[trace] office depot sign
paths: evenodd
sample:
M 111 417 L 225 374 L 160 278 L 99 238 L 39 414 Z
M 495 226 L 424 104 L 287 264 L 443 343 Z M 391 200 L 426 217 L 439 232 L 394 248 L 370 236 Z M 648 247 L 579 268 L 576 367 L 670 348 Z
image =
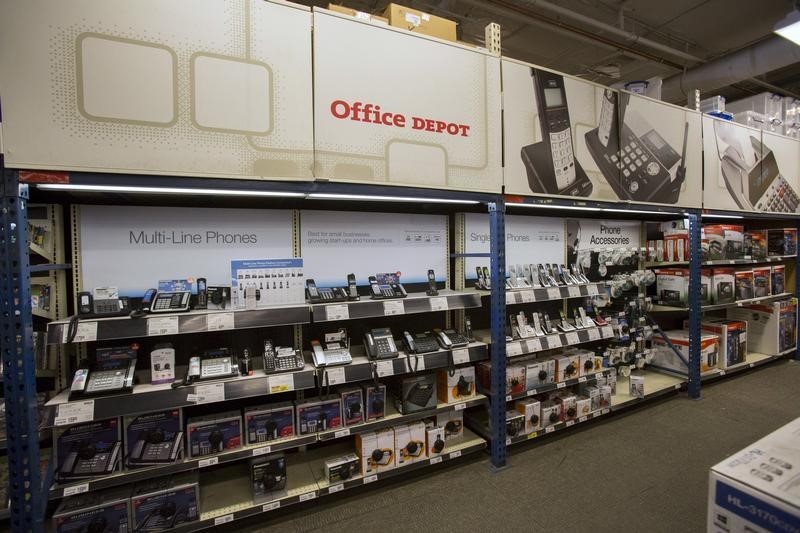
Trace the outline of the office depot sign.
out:
M 332 180 L 496 192 L 501 191 L 500 61 L 488 53 L 321 10 L 314 10 L 314 80 L 315 176 Z

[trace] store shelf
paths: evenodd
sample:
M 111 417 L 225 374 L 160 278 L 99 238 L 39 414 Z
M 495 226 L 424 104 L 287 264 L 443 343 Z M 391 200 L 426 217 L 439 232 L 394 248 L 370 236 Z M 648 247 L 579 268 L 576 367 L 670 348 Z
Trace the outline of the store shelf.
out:
M 37 317 L 43 318 L 49 320 L 54 320 L 54 314 L 52 310 L 45 310 L 38 308 L 32 308 L 32 314 Z M 48 327 L 49 330 L 49 324 Z
M 96 323 L 96 333 L 86 340 L 109 340 L 158 336 L 149 330 L 148 321 L 175 317 L 177 321 L 177 334 L 202 333 L 227 329 L 245 329 L 310 323 L 309 305 L 303 304 L 274 306 L 255 310 L 230 310 L 226 311 L 212 310 L 197 310 L 184 313 L 174 313 L 152 314 L 144 318 L 133 319 L 128 317 L 92 318 L 81 320 L 81 326 L 93 331 Z M 63 344 L 70 320 L 61 320 L 48 323 L 48 344 Z
M 36 254 L 45 259 L 49 262 L 54 262 L 54 258 L 52 253 L 48 252 L 45 248 L 30 241 L 29 246 L 30 251 Z
M 771 256 L 760 259 L 724 259 L 703 261 L 700 266 L 707 267 L 735 265 L 753 265 L 760 264 L 777 263 L 789 261 L 795 261 L 796 255 L 786 255 L 784 256 Z M 643 263 L 643 268 L 663 268 L 679 266 L 688 266 L 690 261 L 668 261 L 664 262 L 647 262 Z
M 506 304 L 510 305 L 526 303 L 534 303 L 548 301 L 553 301 L 574 298 L 580 298 L 597 295 L 605 291 L 606 287 L 605 281 L 587 284 L 541 288 L 506 289 Z M 475 289 L 476 293 L 486 297 L 490 295 L 489 291 Z
M 614 337 L 612 326 L 606 325 L 601 327 L 585 328 L 566 333 L 558 333 L 545 336 L 522 339 L 506 342 L 506 353 L 507 357 L 530 354 L 567 346 L 573 346 Z M 474 333 L 476 338 L 491 345 L 491 332 L 487 330 L 479 330 Z
M 776 355 L 771 355 L 755 352 L 748 352 L 745 362 L 730 366 L 725 369 L 713 369 L 702 374 L 700 379 L 709 380 L 737 373 L 757 367 L 784 357 L 789 354 L 796 353 L 796 348 L 792 348 Z
M 200 382 L 195 385 L 176 388 L 172 388 L 170 384 L 140 384 L 135 386 L 132 393 L 85 398 L 93 402 L 91 420 L 98 420 L 107 418 L 137 414 L 197 405 L 197 401 L 193 401 L 193 396 L 208 394 L 210 389 L 216 389 L 215 401 L 227 401 L 250 397 L 265 396 L 273 393 L 316 388 L 315 369 L 308 363 L 303 370 L 267 376 L 259 371 L 255 375 L 239 377 L 227 380 L 219 380 Z M 56 425 L 56 418 L 63 405 L 82 403 L 85 400 L 68 402 L 69 390 L 64 390 L 45 404 L 42 420 L 42 424 L 47 427 Z M 224 390 L 224 397 L 217 399 L 221 394 L 220 387 Z M 179 368 L 178 375 L 182 375 L 183 370 Z
M 706 305 L 700 306 L 703 312 L 718 310 L 737 307 L 741 307 L 753 304 L 764 303 L 769 303 L 794 297 L 792 293 L 785 292 L 780 294 L 744 300 L 739 300 L 732 303 L 718 304 Z
M 409 293 L 407 298 L 382 300 L 375 300 L 364 297 L 358 301 L 323 304 L 315 304 L 311 306 L 314 322 L 324 322 L 338 320 L 358 319 L 387 316 L 412 314 L 472 308 L 481 306 L 480 296 L 474 292 L 460 292 L 449 290 L 440 290 L 438 296 L 428 296 L 424 293 Z
M 512 401 L 536 395 L 577 385 L 584 383 L 589 384 L 593 384 L 597 382 L 597 376 L 609 376 L 615 369 L 605 369 L 601 371 L 593 373 L 587 376 L 582 376 L 564 381 L 540 386 L 520 393 L 506 395 L 506 402 Z M 484 394 L 489 395 L 488 391 L 480 391 Z
M 200 496 L 201 500 L 201 511 L 200 520 L 178 526 L 173 531 L 183 532 L 196 531 L 225 524 L 331 494 L 394 477 L 452 460 L 483 450 L 486 444 L 484 440 L 465 429 L 463 438 L 448 442 L 443 454 L 438 457 L 424 460 L 366 477 L 359 477 L 331 486 L 322 478 L 321 467 L 325 459 L 354 451 L 352 446 L 325 447 L 309 452 L 287 457 L 287 484 L 286 495 L 270 501 L 253 503 L 252 492 L 248 465 L 242 464 L 232 468 L 215 471 L 213 478 L 201 476 Z

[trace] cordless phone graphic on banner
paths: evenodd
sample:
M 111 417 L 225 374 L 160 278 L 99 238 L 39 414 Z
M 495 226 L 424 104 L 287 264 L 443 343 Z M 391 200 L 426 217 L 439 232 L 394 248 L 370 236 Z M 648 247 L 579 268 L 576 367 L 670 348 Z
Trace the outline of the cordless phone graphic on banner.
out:
M 584 197 L 590 195 L 593 189 L 592 183 L 576 158 L 571 133 L 571 126 L 563 76 L 547 71 L 531 68 L 533 80 L 542 141 L 521 148 L 521 156 L 527 171 L 530 188 L 533 192 Z
M 587 132 L 585 137 L 588 150 L 609 184 L 620 199 L 671 204 L 678 202 L 680 190 L 686 176 L 686 154 L 689 123 L 684 123 L 682 153 L 678 154 L 656 130 L 635 113 L 632 122 L 636 122 L 640 131 L 636 133 L 625 120 L 630 95 L 605 88 L 599 127 Z

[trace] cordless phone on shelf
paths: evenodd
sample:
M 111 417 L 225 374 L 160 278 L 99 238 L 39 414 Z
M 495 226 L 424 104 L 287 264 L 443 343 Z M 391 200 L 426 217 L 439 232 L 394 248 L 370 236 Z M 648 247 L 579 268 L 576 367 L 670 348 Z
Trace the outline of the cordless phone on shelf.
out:
M 269 374 L 283 372 L 302 370 L 305 366 L 305 362 L 301 350 L 297 350 L 291 347 L 285 347 L 275 346 L 271 340 L 268 339 L 264 341 L 263 361 L 265 373 Z
M 438 296 L 438 290 L 436 282 L 434 270 L 433 269 L 429 269 L 427 274 L 428 278 L 428 288 L 425 295 L 432 296 Z
M 95 356 L 95 361 L 90 367 L 80 368 L 74 374 L 69 395 L 71 400 L 82 396 L 130 392 L 133 390 L 137 358 L 137 349 L 128 346 L 108 348 L 97 348 Z

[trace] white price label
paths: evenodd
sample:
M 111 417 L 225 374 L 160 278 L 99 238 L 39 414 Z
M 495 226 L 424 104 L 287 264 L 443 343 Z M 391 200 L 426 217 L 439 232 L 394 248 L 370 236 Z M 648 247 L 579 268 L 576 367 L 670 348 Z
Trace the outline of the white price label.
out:
M 432 457 L 429 462 L 430 465 L 441 463 L 443 459 L 442 458 L 441 456 L 436 456 L 438 457 Z
M 566 382 L 560 382 L 556 384 L 556 387 L 559 389 L 565 388 L 566 386 Z
M 230 312 L 224 313 L 212 313 L 207 316 L 207 331 L 216 331 L 234 329 L 234 313 Z
M 521 291 L 520 295 L 521 297 L 522 303 L 529 303 L 534 301 L 535 300 L 534 291 L 532 290 L 523 290 L 525 291 Z
M 750 363 L 749 366 L 749 368 L 754 368 L 755 366 L 755 364 L 754 363 Z
M 511 396 L 513 395 L 507 395 L 506 398 L 506 402 L 507 402 L 511 401 L 513 397 Z
M 224 383 L 213 383 L 215 384 L 199 385 L 195 386 L 195 393 L 197 397 L 196 403 L 200 404 L 220 402 L 225 401 L 225 392 Z
M 342 366 L 337 368 L 326 368 L 325 372 L 326 374 L 326 384 L 332 386 L 341 384 L 346 382 L 345 374 L 345 370 Z
M 604 415 L 608 414 L 610 411 L 610 409 L 606 408 L 604 409 L 603 409 L 601 413 Z
M 260 446 L 262 447 L 254 448 L 252 451 L 252 456 L 259 456 L 263 455 L 268 454 L 271 452 L 271 446 Z
M 234 516 L 233 513 L 218 517 L 214 519 L 214 525 L 216 526 L 228 523 L 233 521 L 234 520 Z
M 345 488 L 343 483 L 338 483 L 340 484 L 332 485 L 328 488 L 328 492 L 329 494 L 333 494 L 341 491 Z
M 449 456 L 450 459 L 454 459 L 460 457 L 462 453 L 461 450 L 457 450 L 450 453 Z
M 554 431 L 555 429 L 555 427 L 553 426 L 549 426 L 545 428 L 545 433 L 550 433 Z
M 506 292 L 506 304 L 508 305 L 518 303 L 516 300 L 516 294 L 518 293 L 512 292 Z
M 561 299 L 561 292 L 559 288 L 557 287 L 549 287 L 551 288 L 547 288 L 547 296 L 549 300 Z
M 726 375 L 726 371 L 722 369 L 719 371 L 719 375 L 721 376 L 725 376 Z
M 350 435 L 350 429 L 348 428 L 346 429 L 340 430 L 335 432 L 334 434 L 334 438 L 340 438 L 345 437 Z
M 582 296 L 579 287 L 572 285 L 574 286 L 568 286 L 567 288 L 569 297 L 573 298 Z
M 200 468 L 204 468 L 210 466 L 217 465 L 219 461 L 217 457 L 213 457 L 209 458 L 198 461 L 198 467 Z
M 363 480 L 363 484 L 368 484 L 377 481 L 378 476 L 376 475 L 378 474 L 372 474 L 374 475 L 364 477 Z
M 512 439 L 509 437 L 507 437 L 505 442 L 507 447 L 508 446 L 512 444 Z
M 743 307 L 743 302 L 736 302 L 737 306 L 739 307 Z
M 68 487 L 64 488 L 63 492 L 63 496 L 65 497 L 88 492 L 89 488 L 89 483 L 84 483 L 82 484 Z
M 591 296 L 595 296 L 599 294 L 598 286 L 595 284 L 590 284 L 585 287 L 587 287 L 588 295 Z
M 404 303 L 402 300 L 391 300 L 383 302 L 383 308 L 384 316 L 388 316 L 399 315 L 405 314 Z
M 310 500 L 315 499 L 317 495 L 315 491 L 313 491 L 300 495 L 299 498 L 299 502 L 302 502 Z
M 583 383 L 587 381 L 587 377 L 583 376 L 578 378 L 578 383 Z
M 75 335 L 72 342 L 76 343 L 81 342 L 94 342 L 97 338 L 98 323 L 95 321 L 90 321 L 88 322 L 78 322 Z M 63 329 L 63 337 L 62 342 L 68 342 L 68 338 L 69 328 L 65 327 Z
M 565 426 L 565 427 L 569 427 L 575 424 L 575 422 L 574 420 L 573 420 L 566 421 Z
M 580 340 L 579 336 L 577 332 L 568 332 L 570 333 L 566 333 L 566 339 L 568 344 L 571 345 L 579 344 Z
M 262 506 L 262 512 L 267 512 L 280 508 L 281 501 L 273 501 Z
M 587 421 L 587 416 L 581 416 L 578 420 L 579 423 L 582 423 Z
M 449 309 L 447 297 L 433 297 L 429 299 L 431 311 L 446 311 Z
M 595 340 L 599 340 L 600 338 L 600 331 L 596 328 L 591 328 L 587 330 L 588 334 L 590 340 L 594 341 Z
M 512 342 L 507 344 L 506 349 L 506 356 L 514 356 L 521 355 L 523 352 L 521 342 Z
M 451 350 L 452 357 L 454 365 L 457 365 L 467 363 L 470 361 L 470 357 L 468 348 L 463 348 L 459 349 L 455 349 Z
M 457 411 L 463 410 L 466 408 L 466 404 L 467 403 L 463 402 L 454 405 L 454 410 Z
M 179 333 L 179 318 L 176 316 L 168 316 L 166 317 L 153 317 L 147 319 L 147 326 L 148 336 L 174 335 Z
M 562 343 L 560 335 L 553 335 L 546 337 L 548 348 L 549 349 L 557 348 L 562 346 Z
M 389 360 L 383 361 L 377 361 L 377 371 L 378 377 L 382 377 L 391 376 L 394 374 L 394 368 L 393 361 Z
M 284 375 L 274 375 L 269 377 L 267 391 L 268 394 L 274 394 L 291 391 L 295 390 L 294 381 L 294 376 L 291 374 L 286 374 Z
M 186 398 L 186 402 L 191 403 L 196 403 L 198 400 L 198 395 L 193 393 L 189 393 Z
M 541 342 L 538 338 L 536 338 L 525 340 L 526 350 L 527 353 L 532 353 L 537 352 L 542 350 Z
M 349 320 L 349 306 L 346 304 L 342 304 L 340 305 L 327 305 L 325 308 L 325 314 L 326 320 L 330 321 L 341 320 Z
M 602 337 L 605 338 L 613 337 L 613 327 L 609 325 L 601 327 Z
M 57 413 L 54 422 L 54 426 L 59 426 L 75 424 L 93 420 L 94 410 L 94 400 L 85 400 L 83 401 L 71 402 L 58 405 Z
M 527 392 L 527 396 L 532 396 L 537 394 L 537 389 L 532 389 L 528 391 Z

